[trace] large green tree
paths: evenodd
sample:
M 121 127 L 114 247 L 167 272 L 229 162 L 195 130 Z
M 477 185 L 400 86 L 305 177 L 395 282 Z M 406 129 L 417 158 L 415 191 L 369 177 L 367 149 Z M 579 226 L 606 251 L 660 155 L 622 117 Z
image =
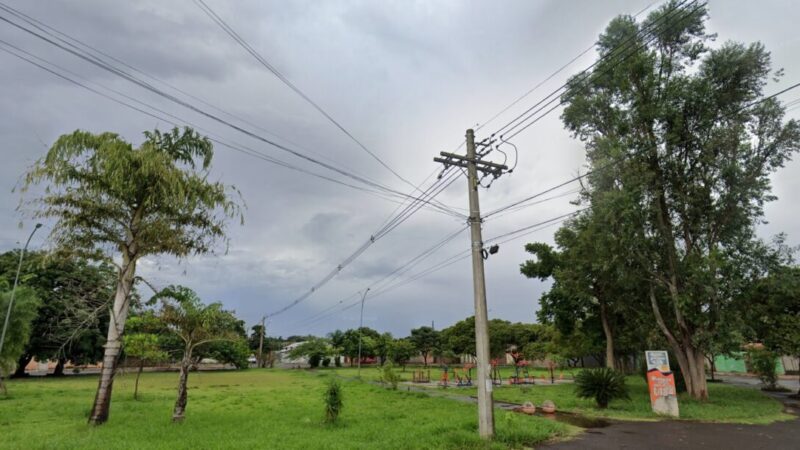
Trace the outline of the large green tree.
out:
M 23 262 L 20 278 L 22 284 L 35 290 L 41 301 L 33 326 L 30 339 L 18 362 L 14 376 L 25 376 L 24 368 L 34 357 L 40 360 L 54 360 L 58 361 L 54 374 L 62 375 L 65 362 L 70 361 L 74 364 L 95 363 L 102 358 L 105 336 L 103 330 L 108 327 L 109 305 L 113 297 L 116 278 L 112 265 L 94 263 L 85 259 L 60 253 L 28 252 Z M 13 278 L 18 260 L 18 252 L 8 252 L 0 255 L 0 277 Z
M 689 393 L 697 399 L 708 398 L 703 359 L 721 325 L 735 314 L 733 300 L 746 285 L 764 270 L 763 245 L 755 237 L 755 225 L 762 219 L 764 203 L 772 199 L 769 177 L 800 147 L 800 128 L 795 121 L 784 122 L 784 109 L 774 97 L 761 102 L 764 88 L 772 74 L 769 54 L 760 43 L 745 45 L 733 41 L 711 47 L 705 29 L 706 10 L 704 4 L 669 2 L 640 22 L 627 15 L 611 21 L 598 43 L 600 58 L 594 67 L 572 78 L 562 99 L 567 105 L 562 117 L 566 127 L 586 144 L 587 159 L 593 172 L 588 178 L 585 200 L 608 214 L 614 233 L 637 266 L 656 323 L 680 365 Z
M 51 239 L 59 248 L 90 257 L 116 261 L 118 274 L 105 345 L 102 370 L 94 403 L 89 419 L 89 423 L 102 424 L 108 419 L 113 383 L 138 262 L 142 258 L 149 255 L 165 254 L 182 257 L 211 251 L 215 242 L 225 237 L 225 225 L 228 219 L 239 214 L 239 207 L 231 200 L 229 188 L 218 182 L 211 182 L 208 177 L 213 154 L 211 142 L 188 128 L 165 133 L 157 130 L 145 133 L 145 141 L 137 148 L 112 132 L 93 134 L 82 130 L 61 136 L 42 159 L 36 162 L 26 178 L 26 187 L 35 184 L 46 184 L 45 194 L 33 202 L 35 217 L 55 219 Z
M 412 330 L 409 339 L 417 351 L 422 354 L 425 367 L 428 363 L 428 357 L 431 353 L 441 348 L 441 340 L 440 333 L 431 327 L 423 326 Z
M 540 299 L 539 319 L 541 323 L 553 323 L 563 337 L 571 336 L 578 327 L 585 336 L 592 337 L 596 328 L 601 329 L 605 352 L 604 360 L 607 367 L 615 370 L 618 354 L 628 352 L 630 348 L 620 348 L 617 338 L 622 339 L 633 324 L 640 323 L 642 304 L 646 291 L 642 289 L 637 276 L 638 272 L 630 259 L 630 254 L 620 244 L 605 222 L 601 211 L 587 210 L 565 224 L 555 235 L 558 252 L 545 243 L 530 243 L 525 246 L 526 251 L 534 255 L 536 259 L 526 261 L 520 268 L 522 274 L 530 278 L 545 280 L 552 277 L 554 281 L 553 285 Z M 593 322 L 599 322 L 600 327 L 595 327 Z
M 13 370 L 31 335 L 33 321 L 36 316 L 40 302 L 34 289 L 19 285 L 16 290 L 11 312 L 0 359 L 0 391 L 7 396 L 7 390 L 3 381 L 5 375 Z M 0 277 L 0 309 L 4 320 L 11 300 L 11 290 L 8 283 Z

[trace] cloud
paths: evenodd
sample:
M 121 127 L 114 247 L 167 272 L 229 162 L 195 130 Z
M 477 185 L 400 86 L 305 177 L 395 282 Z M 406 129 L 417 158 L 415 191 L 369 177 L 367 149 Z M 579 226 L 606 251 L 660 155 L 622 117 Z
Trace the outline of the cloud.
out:
M 208 1 L 209 5 L 286 76 L 390 166 L 417 184 L 439 169 L 431 158 L 441 151 L 452 151 L 462 142 L 465 129 L 481 124 L 594 42 L 606 23 L 617 14 L 637 12 L 647 1 L 592 2 L 388 1 Z M 192 97 L 189 101 L 264 136 L 293 145 L 313 157 L 406 193 L 411 190 L 243 51 L 191 2 L 120 2 L 12 1 L 19 9 L 225 111 L 220 112 Z M 165 257 L 150 257 L 140 265 L 142 275 L 160 285 L 183 284 L 195 288 L 206 300 L 221 300 L 251 324 L 303 294 L 378 231 L 399 205 L 376 196 L 283 168 L 217 145 L 212 178 L 238 186 L 247 204 L 244 226 L 230 225 L 230 251 L 178 261 Z M 0 250 L 12 248 L 29 230 L 17 228 L 19 194 L 10 192 L 20 175 L 61 134 L 80 128 L 95 131 L 113 130 L 137 144 L 143 130 L 169 126 L 71 84 L 0 51 L 1 102 L 0 187 Z M 323 333 L 358 325 L 358 308 L 313 322 L 306 320 L 362 291 L 464 225 L 464 221 L 424 209 L 374 244 L 313 296 L 270 322 L 271 334 Z M 380 284 L 369 292 L 364 323 L 403 336 L 411 328 L 435 322 L 438 329 L 472 314 L 471 267 L 469 258 L 380 295 Z M 519 136 L 520 163 L 515 172 L 481 192 L 481 206 L 485 212 L 572 178 L 583 165 L 583 146 L 567 134 L 555 113 Z M 776 3 L 712 2 L 710 27 L 724 39 L 762 40 L 773 53 L 775 67 L 785 67 L 788 81 L 800 76 L 795 25 L 799 14 Z M 37 55 L 197 125 L 208 132 L 320 174 L 327 171 L 145 91 L 7 25 L 0 25 L 0 37 Z M 536 240 L 552 242 L 553 227 L 507 244 L 486 262 L 490 316 L 513 320 L 534 321 L 538 297 L 549 284 L 521 277 L 517 266 L 528 257 L 522 244 Z M 766 207 L 769 223 L 759 231 L 764 236 L 788 230 L 790 244 L 797 245 L 797 218 L 790 206 L 798 201 L 798 162 L 793 162 L 772 178 L 780 200 Z M 573 209 L 567 196 L 483 223 L 486 239 L 562 214 Z M 594 61 L 591 51 L 501 117 L 477 130 L 481 138 L 563 83 L 566 77 Z M 401 280 L 469 248 L 466 232 L 418 265 Z M 437 199 L 457 208 L 467 207 L 465 181 L 461 177 Z M 176 95 L 182 95 L 151 78 L 150 82 Z

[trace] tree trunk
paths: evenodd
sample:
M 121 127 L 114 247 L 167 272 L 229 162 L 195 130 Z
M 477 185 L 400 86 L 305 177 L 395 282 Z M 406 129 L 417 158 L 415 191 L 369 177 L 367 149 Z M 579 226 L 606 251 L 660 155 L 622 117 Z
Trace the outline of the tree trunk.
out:
M 15 372 L 8 378 L 22 378 L 28 376 L 25 370 L 26 366 L 32 361 L 33 357 L 32 355 L 24 354 L 19 358 Z
M 600 315 L 603 329 L 606 340 L 606 367 L 612 369 L 616 369 L 614 351 L 614 346 L 612 330 L 608 318 L 605 302 L 601 300 L 599 301 L 600 307 Z
M 143 371 L 144 363 L 144 359 L 140 359 L 140 362 L 139 367 L 135 381 L 134 400 L 138 400 L 138 392 L 139 380 L 141 375 Z
M 655 294 L 654 288 L 651 284 L 650 289 L 651 308 L 652 307 L 657 324 L 666 338 L 674 353 L 680 367 L 689 394 L 694 398 L 701 400 L 708 400 L 707 382 L 705 377 L 704 362 L 704 353 L 696 348 L 687 335 L 689 333 L 684 333 L 680 342 L 668 328 L 661 313 Z
M 64 376 L 64 369 L 66 361 L 66 358 L 61 357 L 57 359 L 57 364 L 52 375 L 57 377 Z
M 428 364 L 427 363 L 427 353 L 422 353 L 424 364 L 424 365 L 426 368 Z
M 183 421 L 188 398 L 187 391 L 187 386 L 190 364 L 190 356 L 184 356 L 181 365 L 177 399 L 174 408 L 172 420 L 174 422 L 179 422 Z
M 89 420 L 89 424 L 98 425 L 107 422 L 110 412 L 110 406 L 113 382 L 121 347 L 121 340 L 129 308 L 129 297 L 134 280 L 136 260 L 127 254 L 124 253 L 122 269 L 117 284 L 114 301 L 109 319 L 109 324 L 102 365 L 101 373 L 94 403 Z

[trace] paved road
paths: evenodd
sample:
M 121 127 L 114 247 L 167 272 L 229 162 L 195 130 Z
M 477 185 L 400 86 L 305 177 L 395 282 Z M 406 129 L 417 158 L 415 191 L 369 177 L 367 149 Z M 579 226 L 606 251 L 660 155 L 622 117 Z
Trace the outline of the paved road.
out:
M 587 429 L 584 433 L 574 440 L 548 445 L 541 448 L 556 450 L 589 449 L 607 450 L 614 449 L 645 449 L 655 450 L 678 449 L 734 449 L 739 450 L 762 449 L 768 450 L 800 449 L 800 418 L 794 420 L 774 423 L 769 425 L 748 425 L 704 423 L 681 421 L 637 422 L 614 422 L 606 428 Z M 797 415 L 800 411 L 800 403 L 783 395 L 774 395 L 785 403 L 786 411 Z

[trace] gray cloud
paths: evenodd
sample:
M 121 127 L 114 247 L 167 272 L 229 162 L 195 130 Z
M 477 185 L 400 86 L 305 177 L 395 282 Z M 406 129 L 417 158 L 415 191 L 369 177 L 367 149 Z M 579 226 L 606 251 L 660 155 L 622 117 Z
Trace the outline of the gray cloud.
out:
M 221 16 L 279 69 L 396 170 L 418 183 L 437 168 L 430 159 L 441 150 L 452 150 L 462 141 L 465 129 L 481 123 L 587 47 L 615 14 L 636 12 L 650 2 L 626 0 L 608 2 L 452 1 L 254 1 L 229 2 L 206 0 Z M 141 265 L 141 273 L 158 285 L 178 283 L 194 287 L 207 300 L 221 300 L 251 324 L 299 296 L 369 238 L 398 206 L 393 202 L 285 169 L 220 146 L 216 148 L 213 177 L 240 188 L 248 205 L 245 226 L 231 225 L 229 253 L 177 261 L 164 257 L 150 258 Z M 403 191 L 409 190 L 246 54 L 189 1 L 169 2 L 42 1 L 10 1 L 11 5 L 258 126 L 301 147 L 304 152 Z M 142 130 L 169 125 L 106 100 L 0 51 L 0 110 L 5 120 L 0 121 L 0 188 L 0 251 L 12 248 L 28 231 L 17 227 L 19 194 L 10 192 L 22 172 L 61 134 L 80 128 L 95 131 L 114 130 L 133 142 L 140 142 Z M 357 293 L 454 231 L 463 222 L 424 209 L 377 243 L 308 300 L 270 322 L 274 334 L 321 333 L 357 325 L 358 308 L 309 324 L 305 319 Z M 365 324 L 403 335 L 413 326 L 435 323 L 440 328 L 473 313 L 469 259 L 367 301 Z M 481 194 L 482 207 L 488 211 L 572 177 L 583 164 L 583 147 L 566 133 L 555 113 L 519 137 L 520 166 Z M 800 78 L 796 25 L 800 15 L 790 2 L 710 1 L 710 27 L 722 40 L 763 41 L 790 82 Z M 0 38 L 78 73 L 199 125 L 207 131 L 317 172 L 323 170 L 170 103 L 0 23 Z M 486 265 L 491 316 L 514 320 L 534 320 L 538 297 L 548 284 L 520 277 L 517 266 L 527 257 L 521 245 L 530 240 L 552 241 L 553 227 L 502 246 Z M 786 230 L 794 246 L 798 222 L 791 206 L 799 200 L 798 161 L 773 176 L 775 193 L 781 198 L 767 207 L 768 224 L 759 229 L 764 237 Z M 568 196 L 484 223 L 487 238 L 571 211 Z M 479 137 L 516 115 L 594 59 L 591 52 L 510 111 L 478 132 Z M 425 268 L 470 247 L 465 233 L 417 267 Z M 466 207 L 465 182 L 461 178 L 438 199 L 457 207 Z

